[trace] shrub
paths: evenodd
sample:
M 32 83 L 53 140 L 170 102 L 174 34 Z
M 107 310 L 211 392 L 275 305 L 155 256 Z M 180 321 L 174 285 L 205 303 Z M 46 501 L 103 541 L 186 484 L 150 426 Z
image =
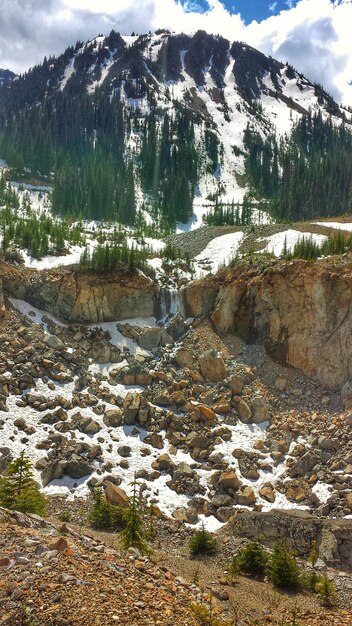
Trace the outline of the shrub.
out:
M 93 527 L 99 530 L 114 530 L 123 527 L 123 510 L 119 507 L 113 505 L 106 499 L 101 490 L 94 490 L 92 494 L 92 503 L 89 515 L 89 520 Z
M 203 523 L 201 529 L 197 530 L 194 535 L 191 539 L 189 543 L 190 552 L 192 556 L 203 555 L 212 555 L 216 553 L 217 549 L 217 542 L 210 532 L 206 530 Z
M 329 579 L 326 573 L 322 577 L 320 581 L 316 585 L 316 591 L 319 595 L 321 599 L 324 606 L 331 606 L 336 603 L 337 597 L 337 591 L 334 582 Z
M 252 542 L 239 552 L 236 558 L 237 565 L 240 572 L 258 578 L 263 578 L 266 572 L 266 569 L 268 558 L 262 546 L 257 542 Z
M 274 585 L 279 588 L 295 590 L 300 586 L 300 571 L 296 560 L 292 552 L 285 543 L 278 543 L 274 548 L 273 552 L 269 561 L 268 568 L 269 575 Z
M 10 463 L 6 470 L 6 475 L 0 478 L 0 505 L 6 508 L 20 511 L 26 513 L 34 513 L 42 516 L 45 514 L 46 502 L 45 496 L 41 493 L 38 483 L 34 480 L 31 462 L 29 458 L 25 456 L 23 450 L 19 457 Z

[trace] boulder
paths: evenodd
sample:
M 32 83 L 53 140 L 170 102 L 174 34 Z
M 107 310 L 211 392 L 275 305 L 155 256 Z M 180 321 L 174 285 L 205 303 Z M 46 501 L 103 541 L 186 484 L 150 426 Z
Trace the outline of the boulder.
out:
M 305 476 L 311 472 L 318 461 L 318 457 L 316 455 L 312 450 L 308 450 L 305 454 L 298 459 L 290 468 L 289 473 L 291 477 L 301 476 Z
M 71 456 L 69 460 L 65 462 L 64 471 L 65 474 L 73 478 L 77 478 L 78 479 L 91 474 L 94 470 L 94 467 L 88 463 L 85 459 L 81 458 L 79 455 L 74 453 Z
M 220 476 L 219 481 L 219 486 L 226 491 L 230 490 L 235 491 L 238 489 L 240 483 L 238 478 L 234 471 L 230 470 L 232 471 L 223 472 Z
M 268 502 L 270 503 L 274 503 L 275 501 L 275 494 L 274 489 L 270 482 L 261 487 L 259 491 L 259 495 Z
M 135 423 L 140 407 L 141 399 L 139 394 L 129 392 L 126 396 L 122 407 L 123 413 L 124 423 L 127 425 L 131 425 Z
M 240 395 L 242 392 L 245 382 L 244 377 L 239 374 L 235 374 L 233 375 L 232 375 L 229 381 L 229 386 L 231 390 L 234 395 Z
M 237 404 L 236 406 L 239 418 L 243 423 L 251 423 L 252 417 L 252 413 L 251 409 L 248 404 L 244 400 L 240 400 Z
M 256 396 L 251 400 L 252 410 L 252 422 L 256 424 L 262 423 L 270 420 L 269 407 L 266 398 L 262 396 Z
M 162 337 L 162 330 L 159 326 L 155 326 L 155 327 L 143 329 L 139 336 L 137 341 L 140 347 L 146 350 L 150 351 L 154 350 L 159 347 Z
M 219 352 L 215 350 L 210 350 L 203 353 L 199 358 L 199 363 L 202 375 L 209 382 L 216 382 L 223 381 L 227 375 L 227 371 L 225 363 L 223 358 Z
M 246 506 L 251 506 L 255 504 L 256 500 L 256 498 L 253 489 L 249 486 L 242 486 L 238 492 L 237 497 L 238 504 Z
M 194 368 L 197 362 L 196 356 L 195 356 L 194 352 L 188 349 L 180 348 L 182 349 L 177 350 L 175 357 L 176 362 L 178 366 L 182 369 L 187 368 Z
M 129 499 L 125 491 L 116 485 L 110 482 L 108 482 L 105 488 L 105 495 L 108 501 L 112 504 L 126 509 L 129 505 Z
M 122 411 L 119 407 L 115 409 L 110 409 L 106 411 L 104 415 L 103 420 L 105 426 L 115 428 L 115 427 L 119 427 L 122 423 Z

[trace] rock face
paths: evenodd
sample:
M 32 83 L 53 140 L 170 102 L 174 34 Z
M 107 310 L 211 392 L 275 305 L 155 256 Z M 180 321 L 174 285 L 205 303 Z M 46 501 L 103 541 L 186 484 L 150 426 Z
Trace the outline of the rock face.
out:
M 46 272 L 22 272 L 20 281 L 15 271 L 3 278 L 5 290 L 11 295 L 25 300 L 31 304 L 52 314 L 61 319 L 73 322 L 94 322 L 115 321 L 136 317 L 150 317 L 154 315 L 155 307 L 155 296 L 157 289 L 152 280 L 142 275 L 122 274 L 115 273 L 101 277 L 95 274 L 56 271 Z M 0 310 L 1 308 L 1 287 L 0 289 Z
M 259 512 L 238 512 L 231 520 L 229 524 L 232 533 L 238 537 L 245 537 L 251 540 L 257 540 L 271 548 L 280 540 L 287 540 L 299 557 L 307 557 L 315 540 L 317 540 L 317 549 L 319 556 L 327 565 L 340 567 L 351 572 L 352 562 L 352 520 L 333 520 L 317 518 L 304 511 L 283 511 L 273 510 L 265 513 Z
M 180 297 L 185 314 L 185 317 L 203 317 L 211 312 L 215 304 L 218 292 L 218 287 L 213 278 L 208 280 L 203 280 L 194 282 L 187 286 L 182 287 L 180 291 Z
M 218 293 L 210 318 L 219 334 L 236 334 L 249 343 L 262 343 L 273 358 L 296 368 L 330 388 L 339 388 L 352 377 L 352 353 L 350 349 L 352 338 L 352 309 L 351 305 L 352 263 L 344 258 L 338 266 L 328 259 L 313 264 L 305 261 L 282 262 L 276 261 L 265 265 L 258 263 L 254 266 L 243 264 L 221 275 L 218 282 Z M 208 282 L 212 296 L 202 298 L 201 294 L 206 288 L 206 280 L 190 284 L 184 292 L 185 308 L 189 314 L 201 317 L 208 314 L 211 303 L 214 299 L 214 279 Z

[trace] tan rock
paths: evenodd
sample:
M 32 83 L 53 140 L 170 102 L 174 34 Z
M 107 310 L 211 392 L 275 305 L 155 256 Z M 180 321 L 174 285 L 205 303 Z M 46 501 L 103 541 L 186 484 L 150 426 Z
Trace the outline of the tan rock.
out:
M 235 472 L 233 471 L 228 471 L 222 473 L 219 479 L 219 484 L 226 492 L 230 489 L 234 491 L 238 489 L 240 483 L 238 478 Z
M 242 486 L 239 491 L 238 494 L 238 504 L 242 505 L 249 506 L 253 505 L 256 501 L 256 498 L 253 489 L 249 486 Z
M 66 538 L 62 537 L 59 537 L 58 539 L 48 544 L 49 551 L 50 550 L 55 550 L 59 552 L 63 552 L 67 549 L 69 548 L 69 544 Z
M 209 382 L 218 382 L 224 380 L 227 374 L 226 366 L 222 356 L 215 350 L 211 350 L 202 354 L 199 358 L 199 363 L 202 375 Z
M 129 505 L 129 500 L 127 495 L 124 490 L 110 482 L 108 482 L 105 489 L 105 495 L 108 501 L 112 504 L 126 509 Z
M 262 486 L 259 491 L 259 495 L 264 499 L 270 503 L 276 502 L 275 501 L 275 495 L 273 487 L 271 484 L 267 484 Z
M 208 406 L 202 403 L 198 403 L 200 404 L 196 405 L 197 411 L 201 412 L 200 413 L 206 420 L 211 421 L 215 420 L 216 416 L 215 412 Z

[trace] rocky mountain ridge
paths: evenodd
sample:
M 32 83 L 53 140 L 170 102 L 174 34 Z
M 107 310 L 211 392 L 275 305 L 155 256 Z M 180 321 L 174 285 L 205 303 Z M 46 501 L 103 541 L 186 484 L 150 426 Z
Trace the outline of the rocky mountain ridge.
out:
M 160 31 L 154 34 L 126 37 L 114 32 L 85 43 L 79 42 L 57 58 L 48 59 L 11 83 L 10 88 L 0 90 L 0 98 L 3 104 L 0 119 L 5 131 L 15 109 L 22 120 L 36 106 L 55 111 L 62 106 L 67 118 L 57 120 L 64 136 L 68 127 L 89 154 L 99 147 L 104 150 L 109 139 L 104 135 L 110 124 L 109 116 L 117 120 L 109 132 L 113 150 L 132 161 L 137 206 L 148 204 L 154 193 L 150 171 L 161 166 L 146 160 L 142 174 L 139 170 L 149 150 L 158 152 L 161 159 L 171 150 L 174 156 L 191 136 L 195 154 L 191 149 L 185 158 L 191 162 L 184 176 L 192 175 L 188 181 L 192 194 L 191 202 L 198 220 L 212 205 L 215 196 L 228 203 L 242 201 L 246 188 L 243 178 L 245 148 L 244 135 L 247 125 L 262 136 L 290 134 L 294 123 L 310 111 L 332 120 L 334 124 L 351 124 L 352 113 L 337 104 L 321 86 L 313 84 L 293 68 L 265 55 L 241 42 L 233 42 L 200 31 L 192 36 Z M 49 176 L 55 165 L 55 158 L 48 160 L 48 150 L 34 162 L 29 151 L 17 140 L 18 126 L 13 120 L 11 133 L 3 145 L 4 157 L 19 168 L 23 165 Z M 72 109 L 81 97 L 86 135 L 82 139 L 82 119 L 76 116 L 67 121 Z M 182 201 L 175 200 L 176 218 L 187 222 L 187 215 L 182 216 L 181 207 L 189 201 L 182 196 Z M 63 186 L 55 209 L 64 209 L 67 189 Z M 175 126 L 169 138 L 170 120 L 164 127 L 164 118 L 176 119 L 178 115 L 182 118 Z M 57 134 L 48 121 L 46 132 L 52 136 L 52 143 L 57 143 Z M 157 133 L 167 140 L 167 144 L 157 146 Z M 108 111 L 104 98 L 113 101 L 115 107 Z M 65 138 L 65 150 L 70 149 L 70 137 Z M 143 124 L 147 122 L 147 135 L 143 138 Z M 59 171 L 58 182 L 66 175 Z M 51 170 L 43 171 L 52 160 Z M 181 193 L 187 196 L 185 185 Z M 21 133 L 28 133 L 24 125 Z M 190 122 L 190 130 L 184 133 Z M 91 211 L 97 211 L 93 203 Z M 179 174 L 182 163 L 178 163 Z

